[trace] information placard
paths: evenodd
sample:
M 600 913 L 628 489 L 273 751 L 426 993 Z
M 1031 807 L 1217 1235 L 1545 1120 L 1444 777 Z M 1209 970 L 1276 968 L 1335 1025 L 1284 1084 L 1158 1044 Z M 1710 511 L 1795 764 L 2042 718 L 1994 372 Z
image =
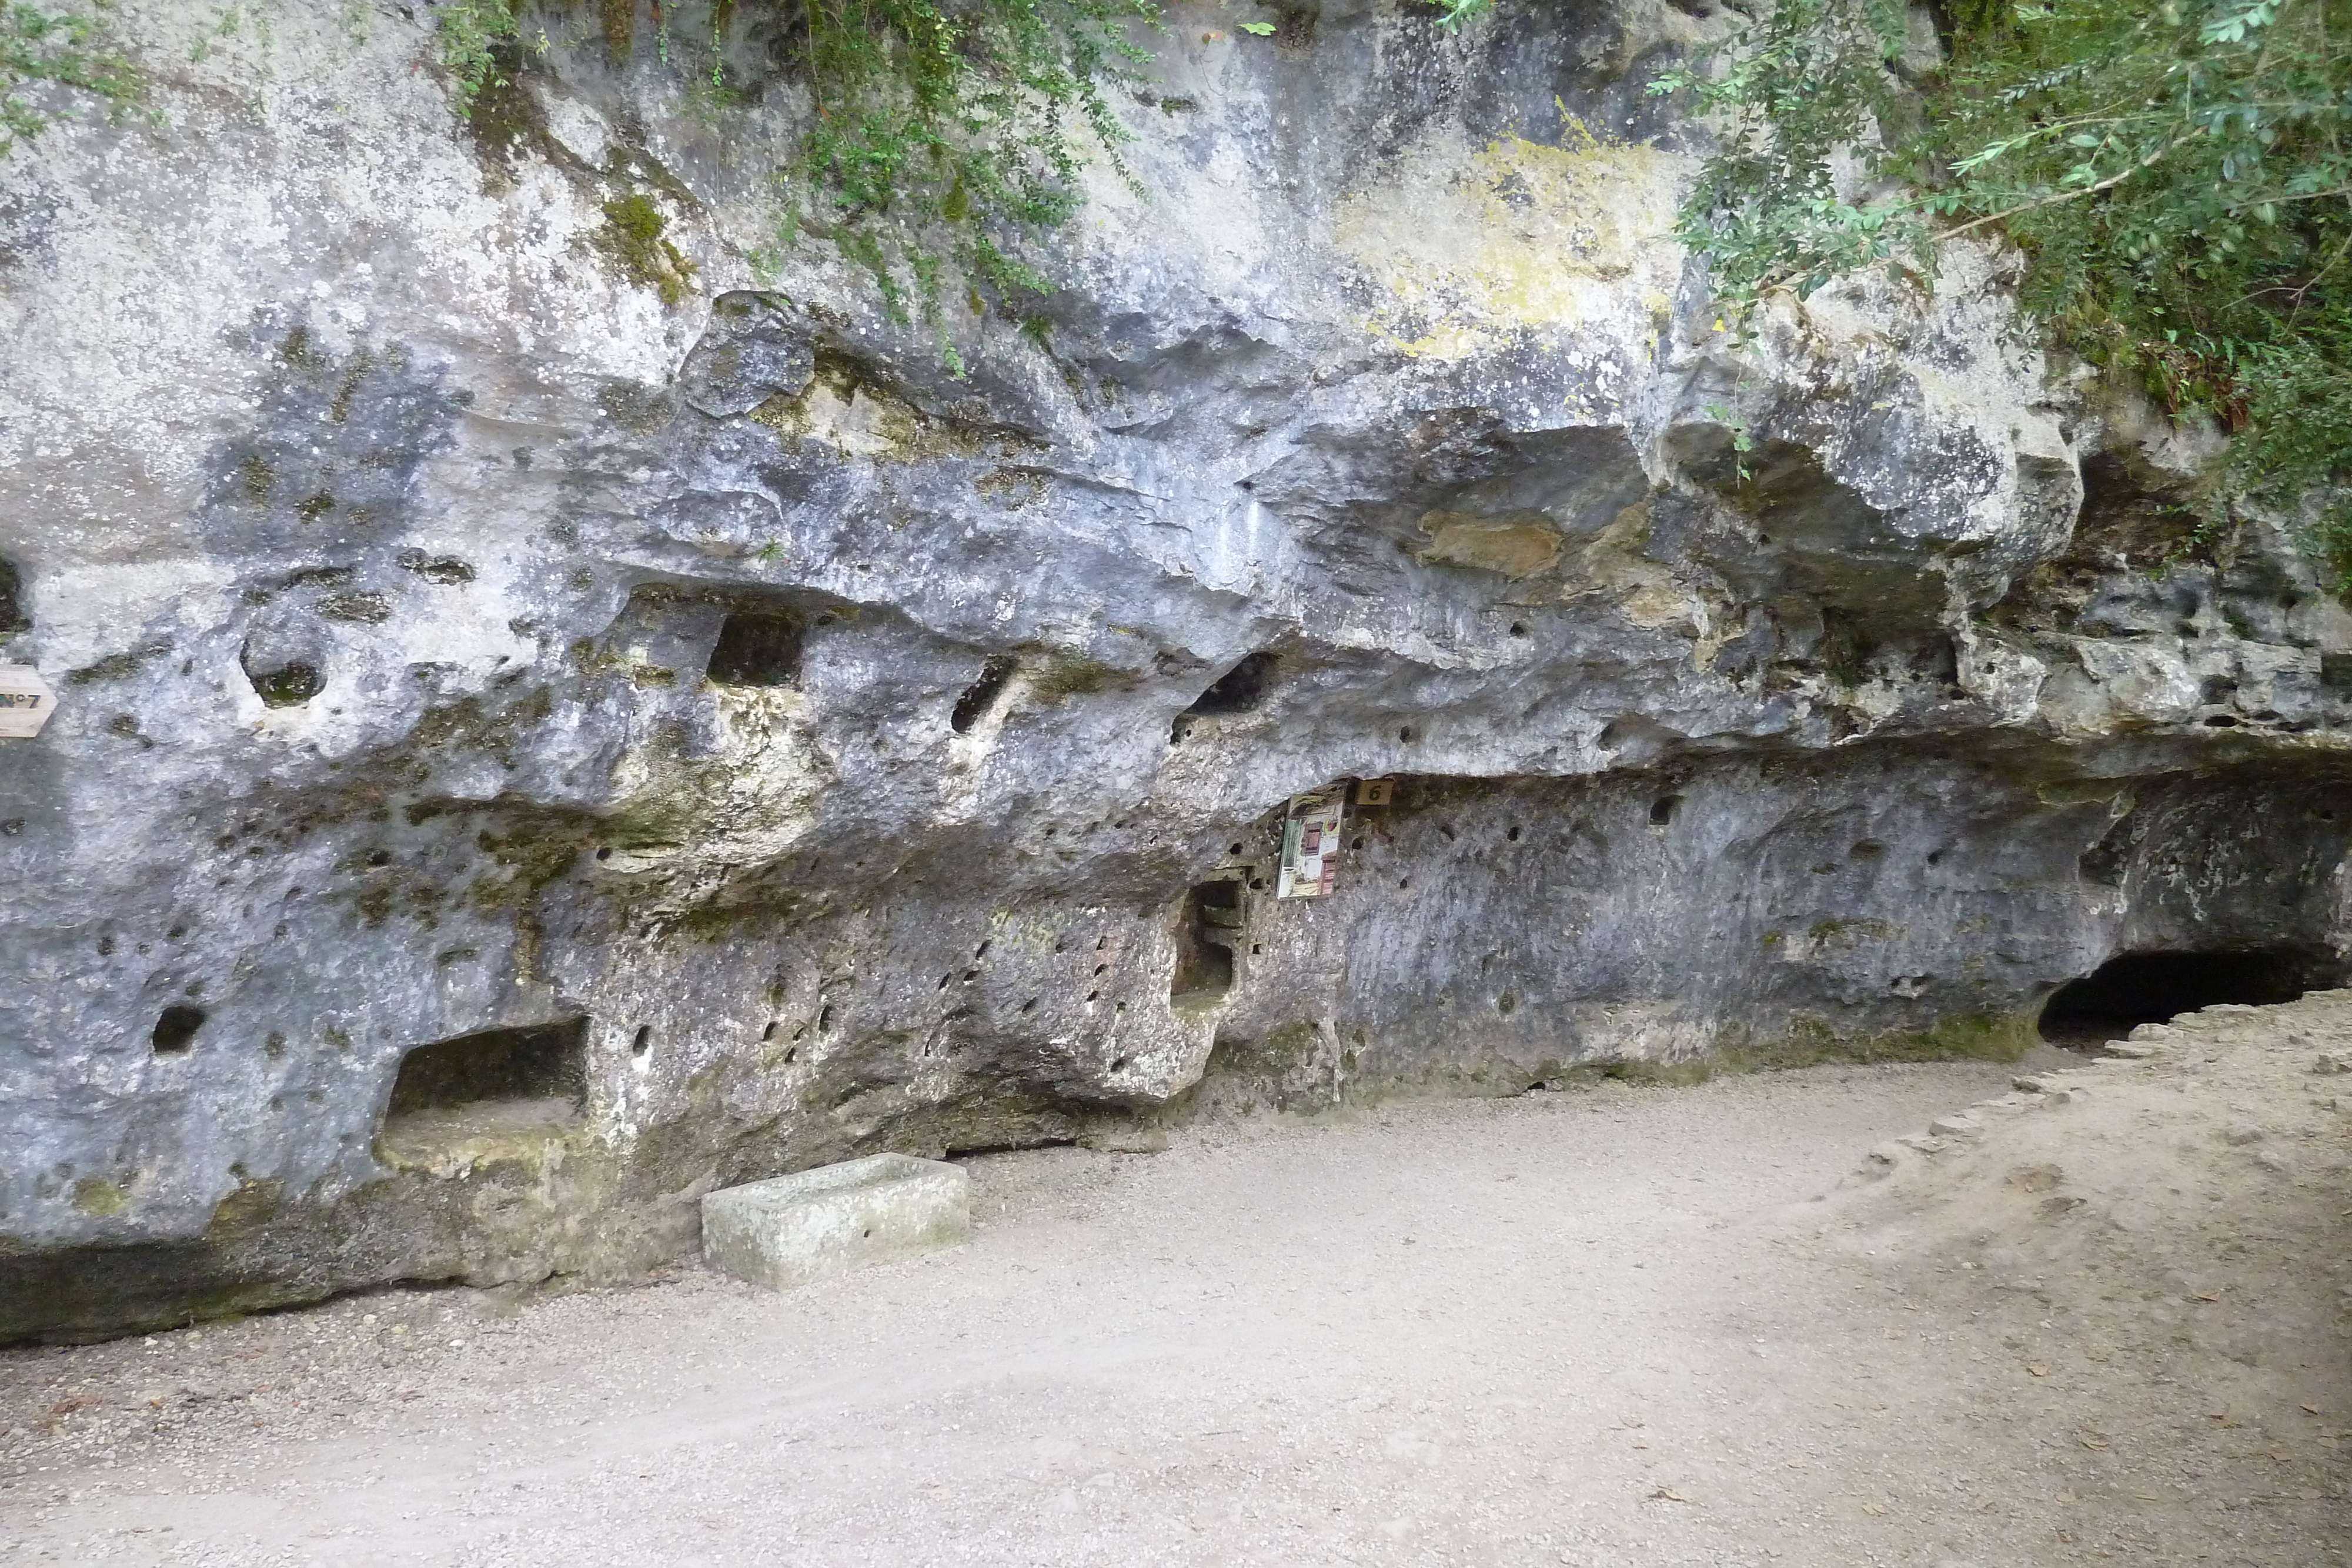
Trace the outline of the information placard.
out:
M 1349 785 L 1341 784 L 1292 797 L 1286 818 L 1276 894 L 1278 900 L 1326 896 L 1334 891 Z

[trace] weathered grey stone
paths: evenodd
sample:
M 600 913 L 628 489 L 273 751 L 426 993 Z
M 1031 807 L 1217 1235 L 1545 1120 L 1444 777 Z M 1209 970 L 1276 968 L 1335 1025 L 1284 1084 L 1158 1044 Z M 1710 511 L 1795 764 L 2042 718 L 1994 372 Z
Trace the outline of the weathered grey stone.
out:
M 430 8 L 372 11 L 362 37 L 330 8 L 271 0 L 200 51 L 189 6 L 125 0 L 156 78 L 153 119 L 73 120 L 18 146 L 0 207 L 0 661 L 37 665 L 62 700 L 39 738 L 0 745 L 0 1335 L 89 1333 L 398 1280 L 615 1276 L 691 1250 L 701 1193 L 883 1149 L 926 1155 L 1073 1138 L 1246 1103 L 1307 1109 L 1404 1090 L 1507 1093 L 1612 1064 L 1996 1050 L 2021 1042 L 2053 988 L 2122 952 L 2265 950 L 2331 980 L 2344 943 L 2348 616 L 2269 519 L 2189 541 L 2177 521 L 2214 444 L 2031 350 L 1992 246 L 1955 246 L 1935 293 L 1874 277 L 1780 302 L 1736 346 L 1669 229 L 1702 132 L 1643 90 L 1648 70 L 1724 24 L 1667 5 L 1522 7 L 1454 37 L 1420 4 L 1329 0 L 1300 49 L 1176 36 L 1130 119 L 1139 196 L 1100 168 L 1032 331 L 947 291 L 958 377 L 930 331 L 887 321 L 858 269 L 814 246 L 771 259 L 771 171 L 801 101 L 748 38 L 723 123 L 683 112 L 656 59 L 530 51 L 471 122 L 431 65 Z M 1331 898 L 1269 898 L 1288 797 L 1358 777 L 1395 779 L 1394 802 L 1354 816 Z M 479 1100 L 389 1118 L 404 1059 L 488 1037 L 540 1042 L 561 1093 L 478 1077 Z M 652 202 L 690 271 L 633 277 L 599 238 L 619 194 Z
M 882 1154 L 712 1192 L 701 1200 L 703 1254 L 709 1263 L 751 1282 L 782 1289 L 875 1262 L 898 1260 L 961 1243 L 970 1237 L 969 1175 L 958 1165 Z

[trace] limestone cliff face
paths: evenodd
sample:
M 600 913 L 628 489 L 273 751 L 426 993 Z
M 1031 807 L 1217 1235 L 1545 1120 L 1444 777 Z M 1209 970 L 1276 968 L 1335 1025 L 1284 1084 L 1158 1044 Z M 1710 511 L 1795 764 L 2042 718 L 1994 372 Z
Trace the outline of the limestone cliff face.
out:
M 952 310 L 964 377 L 822 253 L 774 261 L 763 183 L 795 113 L 789 83 L 713 117 L 651 55 L 622 69 L 591 44 L 534 55 L 469 126 L 453 118 L 418 7 L 278 5 L 200 49 L 194 7 L 131 0 L 161 80 L 152 123 L 67 125 L 16 155 L 0 205 L 1 660 L 38 665 L 67 705 L 40 737 L 0 746 L 0 1333 L 89 1332 L 394 1279 L 624 1270 L 688 1248 L 702 1190 L 855 1153 L 1017 1145 L 1241 1093 L 1309 1107 L 1403 1086 L 1508 1092 L 1592 1063 L 1790 1048 L 1957 1048 L 2013 1033 L 2054 988 L 2119 953 L 2251 951 L 2322 973 L 2342 943 L 2352 622 L 2264 523 L 2200 544 L 2177 509 L 2212 455 L 2045 363 L 2019 333 L 1996 252 L 1956 251 L 1932 299 L 1882 281 L 1822 291 L 1734 353 L 1667 228 L 1696 136 L 1641 91 L 1654 67 L 1716 27 L 1704 5 L 1522 5 L 1449 40 L 1417 5 L 1332 0 L 1263 40 L 1181 5 L 1155 82 L 1126 105 L 1141 196 L 1101 174 L 1039 334 Z M 1352 814 L 1330 898 L 1271 898 L 1286 800 L 1334 781 L 1387 779 L 1393 802 Z

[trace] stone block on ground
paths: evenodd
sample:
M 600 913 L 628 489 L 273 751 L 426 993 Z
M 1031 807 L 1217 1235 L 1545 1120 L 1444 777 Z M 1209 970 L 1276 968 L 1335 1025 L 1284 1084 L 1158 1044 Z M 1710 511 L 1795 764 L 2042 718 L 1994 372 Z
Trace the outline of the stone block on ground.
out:
M 702 1200 L 704 1255 L 713 1266 L 754 1283 L 782 1289 L 876 1262 L 901 1259 L 961 1243 L 970 1237 L 969 1175 L 956 1165 L 886 1153 L 713 1192 Z

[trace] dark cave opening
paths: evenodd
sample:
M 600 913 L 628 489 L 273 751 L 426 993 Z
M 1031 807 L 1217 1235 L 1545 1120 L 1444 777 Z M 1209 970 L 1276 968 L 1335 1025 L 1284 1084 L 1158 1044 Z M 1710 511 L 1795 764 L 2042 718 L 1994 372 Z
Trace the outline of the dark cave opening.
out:
M 2138 952 L 2117 955 L 2089 975 L 2063 984 L 2044 1003 L 2038 1024 L 2041 1038 L 2053 1044 L 2084 1049 L 2125 1036 L 2135 1027 L 2220 1003 L 2260 1005 L 2294 1001 L 2308 989 L 2335 984 L 2342 974 L 2342 962 L 2322 949 L 2288 946 L 2228 950 Z
M 585 1102 L 587 1018 L 579 1017 L 543 1025 L 484 1030 L 414 1048 L 402 1060 L 386 1110 L 387 1119 L 430 1111 L 447 1111 L 490 1103 L 565 1100 L 576 1110 Z
M 1275 653 L 1264 650 L 1247 655 L 1217 679 L 1178 716 L 1171 727 L 1171 745 L 1181 743 L 1194 718 L 1207 716 L 1242 714 L 1254 710 L 1264 701 L 1271 685 L 1276 661 Z

